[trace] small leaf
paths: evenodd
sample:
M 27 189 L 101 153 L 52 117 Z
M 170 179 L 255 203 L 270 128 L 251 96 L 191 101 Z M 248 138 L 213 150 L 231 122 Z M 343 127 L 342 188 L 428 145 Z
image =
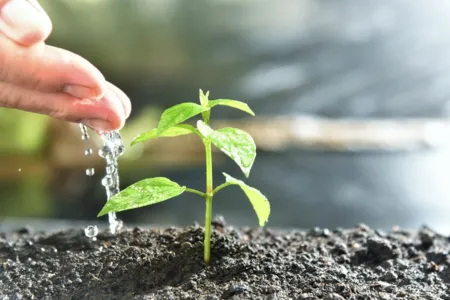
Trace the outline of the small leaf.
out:
M 164 111 L 159 122 L 157 130 L 157 134 L 160 134 L 170 128 L 176 125 L 185 121 L 190 118 L 210 109 L 207 107 L 203 107 L 195 103 L 188 102 L 186 103 L 182 103 L 174 106 Z
M 205 94 L 202 89 L 201 90 L 200 88 L 199 93 L 200 102 L 203 107 L 207 107 L 208 106 L 209 98 L 208 100 L 209 96 L 209 91 L 205 92 L 207 93 Z
M 248 178 L 256 156 L 256 146 L 251 136 L 245 131 L 235 128 L 225 128 L 215 131 L 211 129 L 208 125 L 201 121 L 198 121 L 197 128 L 204 137 L 210 139 L 212 143 L 228 156 L 236 162 L 246 176 Z
M 178 136 L 185 135 L 197 132 L 196 128 L 188 124 L 180 124 L 172 127 L 166 130 L 160 134 L 159 135 L 157 131 L 158 129 L 157 128 L 153 129 L 150 131 L 140 134 L 134 138 L 131 144 L 132 145 L 160 137 L 173 137 Z
M 200 120 L 198 121 L 197 122 L 197 128 L 202 135 L 206 138 L 208 138 L 210 134 L 211 134 L 215 131 L 213 129 L 209 127 L 206 123 Z
M 226 178 L 226 182 L 231 183 L 229 184 L 239 185 L 246 195 L 251 203 L 257 215 L 259 222 L 259 224 L 262 228 L 268 220 L 270 213 L 270 204 L 268 200 L 261 192 L 254 188 L 247 185 L 242 181 L 234 178 L 226 173 L 223 173 Z
M 108 200 L 98 216 L 99 217 L 110 212 L 117 212 L 141 207 L 161 202 L 177 196 L 183 193 L 186 188 L 180 186 L 176 183 L 166 178 L 159 177 L 142 180 L 128 187 Z
M 223 99 L 219 99 L 215 100 L 210 100 L 208 104 L 209 107 L 212 108 L 215 106 L 220 105 L 235 108 L 248 113 L 253 116 L 255 116 L 255 114 L 246 103 L 239 101 L 235 100 Z

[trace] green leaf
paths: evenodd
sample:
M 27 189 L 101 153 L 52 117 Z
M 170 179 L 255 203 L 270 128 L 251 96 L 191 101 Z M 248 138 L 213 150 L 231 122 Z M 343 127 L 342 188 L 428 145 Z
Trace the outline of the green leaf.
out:
M 226 178 L 226 182 L 232 184 L 239 185 L 246 195 L 251 203 L 257 215 L 259 222 L 259 226 L 263 227 L 268 220 L 270 213 L 270 204 L 268 200 L 261 192 L 254 188 L 247 185 L 242 181 L 234 178 L 226 173 L 223 173 Z
M 150 131 L 140 134 L 134 138 L 131 144 L 132 145 L 160 137 L 173 137 L 178 136 L 185 135 L 198 132 L 196 128 L 188 124 L 180 124 L 169 128 L 160 134 L 158 134 L 158 130 L 157 128 L 153 129 Z
M 208 100 L 209 96 L 209 91 L 205 92 L 207 93 L 205 94 L 202 89 L 201 90 L 200 88 L 199 93 L 200 102 L 203 107 L 207 107 L 208 106 L 209 98 Z
M 170 128 L 176 125 L 185 121 L 190 118 L 210 109 L 207 107 L 203 107 L 195 103 L 188 102 L 186 103 L 182 103 L 174 106 L 164 111 L 159 122 L 157 130 L 157 134 L 160 134 Z
M 225 128 L 215 131 L 202 121 L 198 121 L 197 128 L 204 137 L 210 139 L 212 143 L 228 156 L 236 162 L 246 176 L 248 178 L 256 156 L 256 146 L 251 136 L 245 131 L 235 128 Z
M 98 216 L 99 217 L 110 212 L 118 212 L 128 210 L 158 203 L 180 195 L 185 191 L 186 187 L 182 187 L 166 178 L 160 177 L 153 178 L 145 179 L 128 187 L 108 200 Z
M 239 101 L 235 100 L 223 99 L 219 99 L 215 100 L 210 100 L 208 104 L 209 107 L 212 108 L 215 106 L 220 105 L 235 108 L 248 113 L 253 116 L 255 116 L 255 114 L 246 103 Z

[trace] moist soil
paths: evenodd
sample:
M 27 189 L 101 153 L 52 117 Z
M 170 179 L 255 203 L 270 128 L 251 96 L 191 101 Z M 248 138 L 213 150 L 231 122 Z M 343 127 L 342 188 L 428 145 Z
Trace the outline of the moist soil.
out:
M 332 230 L 315 228 L 309 231 L 280 231 L 267 229 L 235 228 L 226 225 L 222 219 L 215 219 L 212 240 L 212 260 L 210 266 L 205 266 L 202 260 L 203 252 L 203 230 L 201 226 L 195 225 L 185 228 L 126 228 L 114 237 L 106 231 L 101 231 L 94 242 L 85 236 L 82 228 L 50 233 L 33 232 L 31 228 L 23 228 L 11 234 L 2 233 L 0 240 L 0 299 L 242 299 L 325 299 L 330 300 L 353 299 L 450 299 L 450 273 L 449 238 L 438 234 L 427 228 L 414 231 L 395 229 L 390 232 L 375 230 L 361 224 L 353 228 Z

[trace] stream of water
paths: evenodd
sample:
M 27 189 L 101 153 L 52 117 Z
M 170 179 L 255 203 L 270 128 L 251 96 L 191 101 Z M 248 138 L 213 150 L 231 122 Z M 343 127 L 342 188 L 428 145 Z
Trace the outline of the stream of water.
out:
M 107 201 L 116 194 L 120 192 L 120 185 L 118 169 L 118 159 L 124 152 L 124 145 L 120 133 L 116 130 L 111 132 L 102 134 L 101 137 L 103 144 L 102 148 L 98 152 L 99 156 L 105 159 L 106 163 L 106 173 L 101 182 L 105 189 L 107 198 Z M 123 222 L 118 218 L 114 212 L 108 214 L 109 227 L 112 234 L 114 234 L 122 228 Z M 97 226 L 90 225 L 85 228 L 85 233 L 87 237 L 94 239 L 98 232 Z M 80 124 L 81 136 L 82 140 L 89 141 L 89 136 L 86 125 Z M 85 170 L 87 176 L 92 176 L 96 173 L 92 167 Z M 91 148 L 87 148 L 84 152 L 86 156 L 90 156 L 93 152 Z

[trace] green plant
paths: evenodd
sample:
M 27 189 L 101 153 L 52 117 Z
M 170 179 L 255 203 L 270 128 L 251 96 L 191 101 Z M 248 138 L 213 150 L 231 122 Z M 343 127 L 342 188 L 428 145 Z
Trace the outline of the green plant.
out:
M 157 128 L 139 135 L 133 140 L 132 145 L 160 137 L 172 137 L 190 134 L 197 134 L 204 144 L 206 159 L 206 193 L 182 186 L 166 178 L 160 177 L 145 179 L 128 187 L 107 201 L 98 216 L 104 215 L 110 212 L 118 212 L 158 203 L 177 196 L 185 192 L 189 192 L 205 198 L 206 202 L 204 247 L 204 260 L 207 265 L 210 261 L 210 247 L 212 208 L 213 197 L 221 190 L 230 185 L 236 185 L 240 187 L 249 199 L 256 213 L 261 227 L 267 222 L 270 212 L 270 205 L 266 197 L 256 189 L 247 185 L 242 181 L 224 173 L 226 182 L 214 188 L 213 186 L 212 145 L 217 147 L 228 156 L 235 161 L 247 178 L 256 157 L 256 146 L 251 136 L 244 131 L 236 128 L 223 128 L 215 131 L 209 126 L 211 109 L 216 106 L 228 106 L 248 113 L 254 116 L 253 111 L 244 103 L 239 101 L 226 99 L 209 100 L 209 91 L 205 94 L 200 89 L 200 104 L 189 102 L 176 105 L 163 112 Z M 198 120 L 196 128 L 190 124 L 180 124 L 201 113 L 203 120 Z

